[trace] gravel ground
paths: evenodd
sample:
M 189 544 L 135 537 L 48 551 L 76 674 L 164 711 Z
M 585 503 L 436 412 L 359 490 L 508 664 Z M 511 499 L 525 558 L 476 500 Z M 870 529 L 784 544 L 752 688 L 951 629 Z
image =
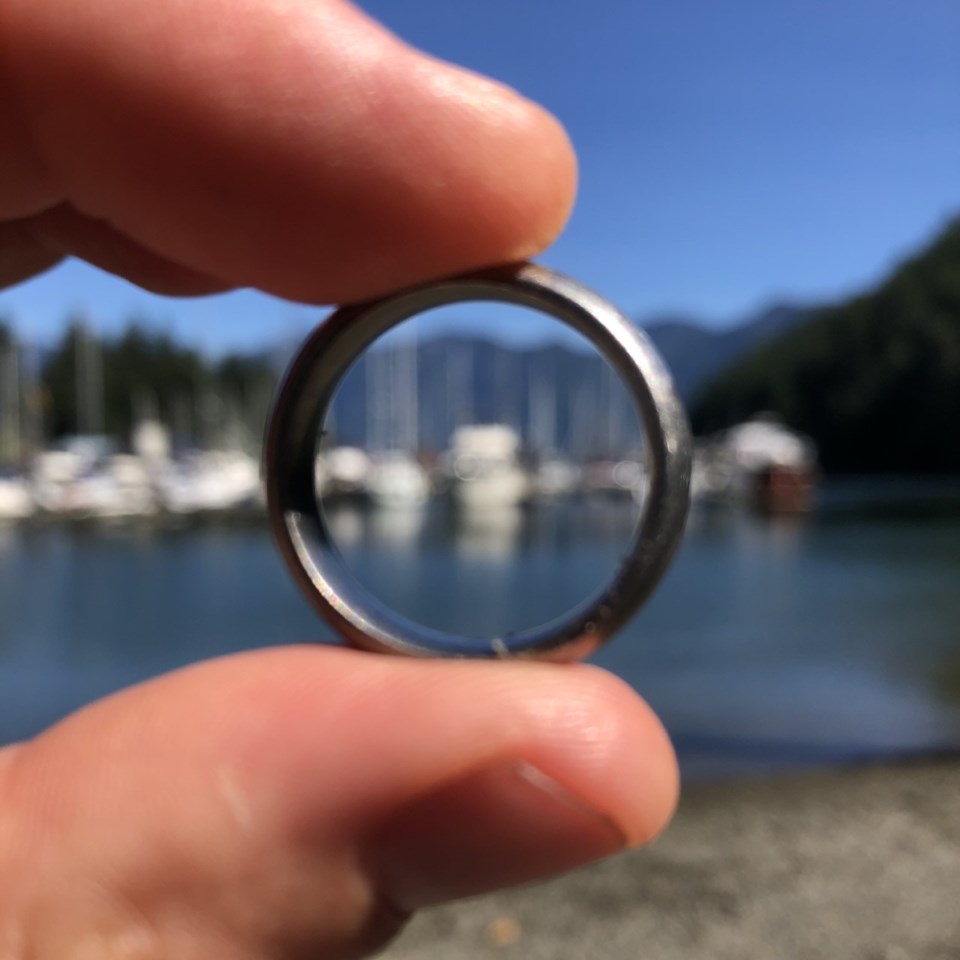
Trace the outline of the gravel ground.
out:
M 846 960 L 960 960 L 960 759 L 899 764 L 748 782 L 695 786 L 686 791 L 676 822 L 651 848 L 626 854 L 547 884 L 425 912 L 381 955 L 390 960 L 470 960 L 495 957 L 674 960 L 750 960 L 842 958 Z

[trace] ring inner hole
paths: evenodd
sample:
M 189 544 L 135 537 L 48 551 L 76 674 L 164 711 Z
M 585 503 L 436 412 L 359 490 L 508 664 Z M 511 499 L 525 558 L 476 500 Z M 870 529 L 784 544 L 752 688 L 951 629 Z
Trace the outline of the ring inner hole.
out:
M 630 546 L 642 508 L 646 484 L 644 436 L 634 403 L 621 379 L 590 342 L 561 322 L 532 309 L 485 301 L 436 308 L 409 319 L 380 338 L 355 363 L 339 387 L 318 441 L 316 493 L 325 521 L 351 574 L 379 600 L 409 619 L 456 636 L 489 638 L 535 627 L 564 614 L 608 582 Z

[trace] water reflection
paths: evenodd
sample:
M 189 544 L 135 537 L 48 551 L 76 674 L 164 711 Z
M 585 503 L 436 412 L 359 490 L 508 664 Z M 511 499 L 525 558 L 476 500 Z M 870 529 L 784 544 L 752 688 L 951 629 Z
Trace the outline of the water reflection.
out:
M 505 564 L 518 551 L 520 538 L 524 528 L 525 513 L 518 505 L 508 505 L 480 510 L 455 511 L 452 515 L 452 541 L 455 554 L 459 558 Z
M 335 542 L 344 555 L 348 556 L 362 544 L 366 535 L 365 514 L 358 505 L 346 501 L 334 509 L 325 509 L 324 515 L 327 526 Z
M 688 772 L 726 772 L 960 744 L 960 590 L 960 515 L 910 523 L 854 516 L 845 509 L 839 517 L 827 511 L 802 523 L 771 522 L 745 512 L 696 513 L 678 558 L 648 606 L 596 659 L 638 688 L 666 720 Z M 0 739 L 22 737 L 93 697 L 169 668 L 232 650 L 325 638 L 325 628 L 287 577 L 267 532 L 259 525 L 218 525 L 174 530 L 153 526 L 97 528 L 37 526 L 0 529 Z M 637 507 L 627 498 L 590 497 L 574 502 L 559 498 L 477 520 L 436 502 L 419 511 L 370 510 L 345 501 L 329 511 L 329 521 L 356 576 L 401 612 L 454 632 L 481 635 L 544 621 L 604 582 L 629 542 Z
M 435 500 L 413 510 L 379 509 L 345 502 L 325 504 L 326 520 L 348 567 L 373 594 L 413 620 L 460 635 L 485 636 L 531 627 L 562 614 L 606 582 L 629 546 L 639 509 L 630 497 L 553 500 L 524 505 L 512 504 L 466 508 L 451 499 Z
M 412 506 L 395 506 L 373 511 L 369 518 L 370 537 L 374 543 L 394 549 L 414 549 L 420 537 L 426 518 L 426 507 L 422 504 Z

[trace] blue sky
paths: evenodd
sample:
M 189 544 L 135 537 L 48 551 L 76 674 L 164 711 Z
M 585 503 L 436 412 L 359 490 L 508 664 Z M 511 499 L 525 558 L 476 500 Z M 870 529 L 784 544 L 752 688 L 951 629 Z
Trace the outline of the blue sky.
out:
M 589 3 L 566 0 L 368 0 L 360 4 L 410 41 L 437 55 L 493 75 L 549 106 L 568 127 L 581 159 L 581 184 L 577 207 L 565 235 L 542 260 L 588 282 L 636 317 L 679 311 L 713 325 L 728 325 L 773 299 L 821 302 L 869 286 L 901 257 L 927 240 L 960 205 L 960 4 L 953 0 L 611 0 Z M 51 339 L 70 311 L 82 310 L 104 331 L 116 330 L 132 315 L 153 319 L 199 347 L 216 352 L 295 337 L 321 313 L 247 292 L 192 302 L 155 297 L 79 264 L 69 264 L 0 295 L 0 308 L 29 339 Z

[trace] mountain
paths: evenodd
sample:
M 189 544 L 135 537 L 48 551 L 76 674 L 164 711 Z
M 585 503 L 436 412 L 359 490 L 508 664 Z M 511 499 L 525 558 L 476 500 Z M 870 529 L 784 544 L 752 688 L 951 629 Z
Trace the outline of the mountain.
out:
M 452 334 L 419 342 L 415 359 L 409 350 L 376 350 L 361 358 L 340 388 L 331 435 L 340 442 L 381 447 L 417 443 L 436 450 L 445 449 L 455 427 L 466 422 L 505 422 L 513 425 L 531 448 L 572 450 L 582 456 L 612 455 L 638 445 L 638 422 L 625 390 L 597 354 L 553 343 L 525 350 L 481 337 Z M 147 411 L 169 424 L 181 444 L 217 445 L 242 434 L 251 445 L 260 434 L 279 366 L 286 359 L 265 354 L 238 355 L 211 362 L 160 332 L 133 324 L 115 339 L 97 339 L 81 319 L 67 327 L 61 341 L 38 357 L 30 374 L 41 381 L 46 402 L 44 422 L 50 438 L 85 430 L 93 420 L 124 444 L 135 420 Z M 774 308 L 733 329 L 718 332 L 677 317 L 662 317 L 646 325 L 671 369 L 686 400 L 717 370 L 803 315 L 792 308 Z M 86 391 L 77 390 L 84 368 L 88 374 Z M 0 323 L 0 355 L 8 333 Z M 418 430 L 410 422 L 416 414 Z
M 471 422 L 505 422 L 515 427 L 530 447 L 568 449 L 582 456 L 603 456 L 637 446 L 640 429 L 626 390 L 596 353 L 589 353 L 554 344 L 522 349 L 478 337 L 451 334 L 420 342 L 414 364 L 409 348 L 372 351 L 358 362 L 343 383 L 335 403 L 333 437 L 339 442 L 382 447 L 415 443 L 410 412 L 415 388 L 418 428 L 415 441 L 437 451 L 445 448 L 456 425 Z M 799 308 L 781 306 L 769 308 L 742 325 L 718 332 L 678 318 L 662 318 L 649 323 L 645 329 L 671 369 L 681 396 L 687 401 L 716 373 L 748 352 L 801 322 L 807 314 Z
M 924 250 L 895 269 L 878 287 L 846 302 L 815 311 L 806 322 L 745 355 L 710 383 L 692 409 L 694 425 L 700 433 L 719 429 L 762 411 L 774 411 L 789 425 L 810 435 L 818 445 L 823 468 L 835 472 L 960 473 L 960 221 L 958 217 Z
M 378 448 L 418 445 L 438 451 L 446 448 L 453 430 L 461 424 L 499 422 L 513 426 L 531 448 L 571 450 L 581 456 L 599 456 L 639 445 L 639 426 L 626 391 L 598 354 L 581 352 L 557 344 L 521 349 L 477 337 L 447 335 L 419 342 L 414 366 L 411 347 L 370 351 L 356 363 L 341 385 L 334 403 L 334 425 L 330 432 L 335 442 L 369 445 Z
M 701 388 L 728 366 L 748 353 L 799 325 L 808 317 L 809 311 L 798 306 L 779 304 L 770 307 L 734 326 L 723 330 L 715 330 L 704 327 L 691 320 L 679 318 L 655 318 L 641 324 L 656 346 L 670 369 L 679 393 L 686 402 L 692 401 Z

